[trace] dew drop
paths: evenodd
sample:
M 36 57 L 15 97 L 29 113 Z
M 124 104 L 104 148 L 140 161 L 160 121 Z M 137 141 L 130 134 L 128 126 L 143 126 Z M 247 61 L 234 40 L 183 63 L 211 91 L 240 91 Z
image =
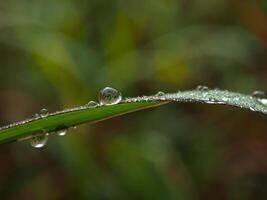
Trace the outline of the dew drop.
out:
M 47 109 L 43 108 L 40 112 L 39 115 L 43 118 L 48 116 L 48 114 L 49 114 Z
M 30 145 L 35 148 L 41 148 L 45 146 L 48 140 L 48 134 L 46 134 L 42 135 L 34 136 L 34 137 L 30 139 Z
M 67 133 L 67 129 L 61 129 L 63 130 L 59 130 L 55 133 L 59 136 L 65 136 Z
M 220 102 L 216 101 L 218 100 L 213 97 L 209 97 L 207 101 L 205 101 L 209 104 L 216 104 Z
M 261 91 L 254 91 L 252 94 L 253 97 L 263 99 L 267 97 L 265 96 L 267 96 L 265 92 Z
M 34 117 L 35 118 L 39 118 L 40 116 L 38 113 L 34 114 L 33 118 Z
M 256 111 L 255 108 L 252 107 L 248 108 L 252 111 Z
M 199 87 L 198 85 L 196 89 L 199 91 L 208 91 L 210 89 L 206 86 L 199 85 Z
M 265 92 L 261 91 L 254 91 L 252 95 L 253 97 L 257 98 L 257 100 L 261 103 L 265 105 L 267 105 L 267 94 Z
M 106 87 L 100 91 L 99 96 L 99 101 L 101 105 L 112 105 L 117 104 L 122 100 L 122 96 L 120 92 L 117 90 L 113 88 L 109 87 Z
M 240 98 L 238 97 L 234 97 L 234 99 L 232 100 L 236 101 L 240 101 Z
M 165 95 L 165 93 L 161 91 L 160 91 L 155 95 L 157 96 L 161 96 Z
M 94 101 L 91 101 L 87 103 L 87 107 L 91 108 L 96 107 L 99 105 L 98 103 Z
M 222 97 L 222 101 L 226 102 L 230 99 L 229 98 L 225 97 Z
M 257 100 L 266 106 L 267 106 L 267 98 L 263 99 L 259 99 Z

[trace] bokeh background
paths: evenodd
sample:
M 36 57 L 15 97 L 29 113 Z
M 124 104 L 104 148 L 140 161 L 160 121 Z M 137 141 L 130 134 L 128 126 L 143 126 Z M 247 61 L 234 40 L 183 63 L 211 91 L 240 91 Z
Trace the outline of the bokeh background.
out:
M 197 84 L 226 89 L 250 94 L 253 90 L 267 90 L 267 0 L 93 0 L 10 0 L 0 2 L 0 124 L 4 125 L 27 118 L 45 107 L 51 112 L 87 103 L 91 100 L 97 100 L 98 91 L 105 86 L 110 86 L 118 89 L 126 96 L 150 95 L 159 91 L 172 92 L 196 88 Z M 204 199 L 243 199 L 267 199 L 267 116 L 231 107 L 188 104 L 173 104 L 155 109 L 131 114 L 96 124 L 80 126 L 63 137 L 52 136 L 44 149 L 34 149 L 26 142 L 17 142 L 0 146 L 0 199 L 28 200 L 35 199 L 98 199 L 160 199 L 187 199 L 191 200 Z

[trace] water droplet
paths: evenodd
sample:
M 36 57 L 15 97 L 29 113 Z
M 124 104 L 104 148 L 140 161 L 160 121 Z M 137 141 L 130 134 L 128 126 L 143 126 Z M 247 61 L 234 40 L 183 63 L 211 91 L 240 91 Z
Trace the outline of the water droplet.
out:
M 34 114 L 33 118 L 34 117 L 35 118 L 39 118 L 40 116 L 38 113 Z
M 207 101 L 205 101 L 209 104 L 218 104 L 219 103 L 216 98 L 212 97 L 209 97 Z
M 43 118 L 48 116 L 48 114 L 49 114 L 47 109 L 43 108 L 40 112 L 39 115 Z
M 106 87 L 100 91 L 99 96 L 99 101 L 101 105 L 112 105 L 117 104 L 122 100 L 122 96 L 120 92 L 117 90 L 113 88 L 109 87 Z
M 236 101 L 240 101 L 240 98 L 238 97 L 234 97 L 234 99 L 232 100 Z
M 155 95 L 157 96 L 161 96 L 165 95 L 165 93 L 161 91 L 160 91 Z
M 267 105 L 267 94 L 265 92 L 261 91 L 254 91 L 252 94 L 253 97 L 255 98 L 261 103 L 265 105 Z
M 48 136 L 49 135 L 46 134 L 42 135 L 34 136 L 34 137 L 30 139 L 30 143 L 32 147 L 37 148 L 41 148 L 45 146 L 48 140 Z
M 229 98 L 225 97 L 222 97 L 222 101 L 226 102 L 230 99 Z
M 197 85 L 197 90 L 200 91 L 208 91 L 210 89 L 206 86 L 199 85 L 198 87 Z
M 87 107 L 91 108 L 96 107 L 99 105 L 98 103 L 94 101 L 89 101 L 91 102 L 87 103 Z
M 252 111 L 256 111 L 255 108 L 252 107 L 248 108 Z
M 59 130 L 55 133 L 59 136 L 65 136 L 67 133 L 67 129 L 61 129 L 63 130 Z
M 258 101 L 265 105 L 266 107 L 267 105 L 267 99 L 258 99 Z
M 254 91 L 252 94 L 253 97 L 263 99 L 267 97 L 265 96 L 267 96 L 265 92 L 261 91 Z

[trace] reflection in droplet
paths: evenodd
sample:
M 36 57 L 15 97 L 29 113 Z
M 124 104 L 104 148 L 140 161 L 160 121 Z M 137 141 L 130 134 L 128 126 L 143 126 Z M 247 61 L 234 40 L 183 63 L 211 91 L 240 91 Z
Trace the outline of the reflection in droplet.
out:
M 100 91 L 99 96 L 99 100 L 100 104 L 105 105 L 112 105 L 117 104 L 122 100 L 122 96 L 120 92 L 117 90 L 113 88 L 109 87 L 106 87 Z
M 41 148 L 45 146 L 48 140 L 48 136 L 49 135 L 46 134 L 42 135 L 34 136 L 34 137 L 30 139 L 30 143 L 32 147 L 37 148 Z

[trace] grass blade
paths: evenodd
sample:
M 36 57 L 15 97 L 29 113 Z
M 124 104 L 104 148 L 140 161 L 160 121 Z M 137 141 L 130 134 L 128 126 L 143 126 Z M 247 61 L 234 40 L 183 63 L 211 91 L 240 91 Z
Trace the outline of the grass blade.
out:
M 193 91 L 188 91 L 166 94 L 161 94 L 150 96 L 146 96 L 134 98 L 127 98 L 117 105 L 103 106 L 92 108 L 85 106 L 78 107 L 73 109 L 69 109 L 54 113 L 52 113 L 45 117 L 38 117 L 29 119 L 0 128 L 0 144 L 3 143 L 15 141 L 24 138 L 30 137 L 35 134 L 51 132 L 64 129 L 84 123 L 91 123 L 100 121 L 120 115 L 140 110 L 158 106 L 171 102 L 199 103 L 227 105 L 247 109 L 265 114 L 267 114 L 267 99 L 262 98 L 258 98 L 248 95 L 222 90 L 191 90 Z

